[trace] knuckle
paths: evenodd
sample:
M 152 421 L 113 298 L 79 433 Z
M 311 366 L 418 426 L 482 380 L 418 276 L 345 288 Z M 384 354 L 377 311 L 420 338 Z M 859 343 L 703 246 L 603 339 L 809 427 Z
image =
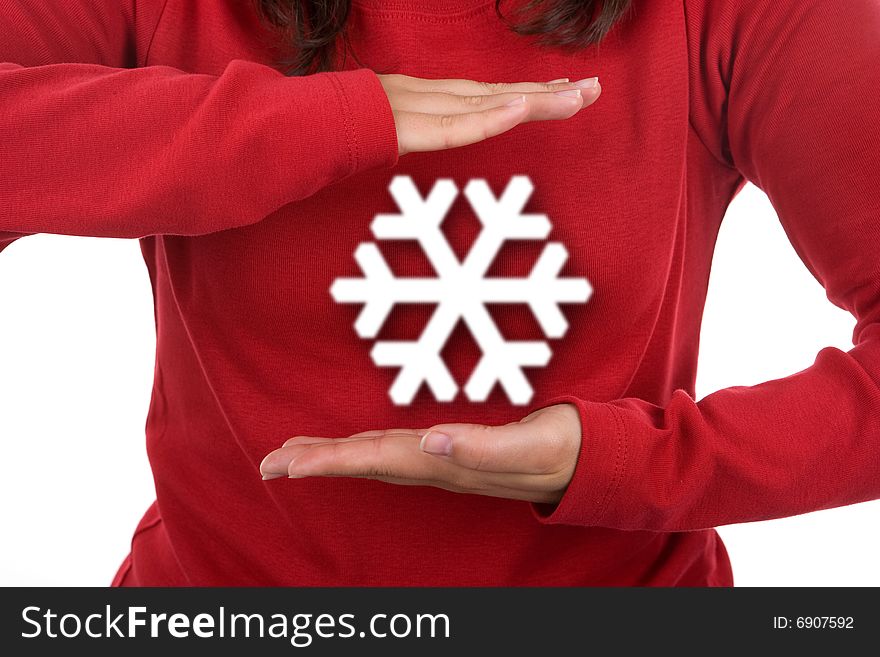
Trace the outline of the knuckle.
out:
M 444 478 L 445 483 L 454 488 L 460 490 L 465 490 L 469 488 L 469 483 L 464 473 L 456 471 L 446 475 Z
M 387 456 L 387 448 L 384 438 L 377 438 L 379 439 L 369 440 L 370 446 L 370 454 L 365 460 L 363 474 L 370 477 L 378 477 L 391 476 L 391 469 L 388 465 L 386 460 Z
M 392 476 L 390 469 L 380 464 L 374 464 L 369 466 L 367 470 L 366 475 L 370 477 L 388 477 Z
M 474 494 L 479 494 L 485 491 L 486 487 L 478 480 L 464 472 L 459 473 L 457 472 L 450 475 L 447 479 L 447 483 L 456 490 L 462 492 Z
M 462 104 L 471 107 L 479 107 L 485 104 L 486 96 L 476 95 L 460 96 Z
M 387 439 L 384 435 L 377 438 L 369 440 L 370 446 L 370 458 L 372 459 L 372 463 L 377 464 L 383 463 L 387 457 L 388 447 Z
M 502 83 L 488 82 L 479 82 L 480 87 L 485 91 L 491 94 L 498 93 L 503 90 L 504 86 Z
M 437 122 L 440 128 L 446 130 L 453 128 L 456 124 L 456 119 L 455 115 L 443 114 L 437 116 Z

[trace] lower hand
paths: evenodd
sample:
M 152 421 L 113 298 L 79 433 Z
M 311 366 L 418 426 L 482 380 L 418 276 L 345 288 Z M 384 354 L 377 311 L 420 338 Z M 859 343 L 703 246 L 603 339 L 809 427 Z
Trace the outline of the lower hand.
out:
M 393 429 L 368 431 L 340 438 L 299 436 L 287 440 L 282 447 L 267 455 L 259 467 L 264 479 L 341 476 L 367 478 L 400 485 L 428 485 L 452 491 L 544 503 L 558 503 L 573 476 L 581 441 L 581 424 L 576 406 L 566 403 L 539 409 L 519 421 L 499 426 L 471 424 L 442 424 L 426 429 Z

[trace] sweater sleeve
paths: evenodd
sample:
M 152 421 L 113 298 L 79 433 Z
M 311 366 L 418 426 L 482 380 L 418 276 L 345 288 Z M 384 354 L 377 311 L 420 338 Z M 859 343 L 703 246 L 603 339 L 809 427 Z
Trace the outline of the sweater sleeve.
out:
M 188 73 L 168 66 L 140 66 L 164 4 L 162 0 L 60 0 L 38 3 L 0 0 L 0 248 L 19 235 L 42 232 L 74 235 L 134 238 L 157 234 L 196 235 L 254 223 L 283 207 L 360 170 L 397 163 L 397 138 L 392 111 L 376 74 L 368 69 L 289 77 L 266 65 L 240 59 L 231 60 L 218 75 Z
M 563 396 L 548 403 L 571 402 L 579 409 L 583 430 L 582 448 L 572 481 L 558 506 L 534 505 L 532 510 L 541 522 L 636 530 L 681 531 L 782 517 L 880 498 L 880 188 L 880 105 L 875 101 L 880 82 L 880 4 L 876 0 L 690 1 L 689 7 L 699 102 L 691 121 L 715 155 L 767 193 L 794 248 L 833 302 L 857 318 L 852 350 L 822 349 L 809 369 L 755 386 L 722 389 L 696 402 L 685 392 L 677 389 L 663 407 L 632 398 L 601 402 Z

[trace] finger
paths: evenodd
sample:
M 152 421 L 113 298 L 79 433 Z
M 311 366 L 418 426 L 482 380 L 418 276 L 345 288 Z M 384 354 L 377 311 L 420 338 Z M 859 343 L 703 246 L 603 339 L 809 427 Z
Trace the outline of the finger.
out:
M 260 472 L 264 477 L 286 475 L 289 463 L 294 457 L 300 454 L 304 446 L 361 441 L 374 439 L 374 436 L 356 436 L 335 438 L 327 437 L 303 436 L 296 436 L 288 440 L 279 448 L 266 455 L 260 465 Z M 414 432 L 408 432 L 404 434 L 414 440 L 420 436 Z M 383 434 L 390 435 L 386 430 Z
M 333 441 L 342 441 L 363 439 L 367 437 L 328 437 L 306 436 L 296 436 L 287 440 L 283 443 L 282 448 L 292 445 L 299 444 L 311 444 L 328 442 Z
M 433 426 L 421 439 L 420 446 L 423 451 L 446 458 L 463 467 L 482 472 L 543 474 L 557 474 L 565 466 L 560 461 L 560 455 L 563 451 L 565 437 L 551 428 L 543 430 L 533 422 L 517 422 L 501 426 L 491 426 L 475 424 L 447 424 Z
M 295 436 L 285 441 L 282 446 L 266 455 L 260 465 L 260 472 L 266 480 L 287 474 L 287 467 L 296 451 L 287 448 L 305 445 L 314 445 L 332 442 L 348 442 L 373 439 L 378 436 L 390 435 L 396 433 L 416 439 L 420 438 L 426 431 L 425 429 L 416 430 L 410 429 L 395 429 L 391 430 L 372 430 L 363 432 L 347 437 L 339 437 Z
M 433 114 L 402 112 L 395 111 L 399 138 L 402 152 L 433 151 L 454 148 L 478 142 L 506 132 L 528 118 L 528 103 L 523 101 L 517 104 L 464 114 Z
M 408 434 L 388 434 L 379 438 L 294 445 L 277 451 L 283 453 L 283 458 L 290 459 L 286 474 L 295 478 L 310 476 L 340 476 L 403 480 L 465 492 L 484 494 L 492 488 L 543 491 L 558 486 L 543 475 L 479 472 L 461 467 L 451 461 L 437 459 L 419 449 L 419 438 Z
M 289 458 L 287 471 L 290 476 L 356 476 L 377 477 L 381 476 L 420 480 L 433 479 L 443 466 L 437 467 L 426 454 L 419 454 L 418 446 L 419 438 L 411 434 L 396 434 L 390 433 L 379 437 L 308 445 L 296 445 L 284 448 L 284 457 Z
M 460 95 L 430 92 L 432 93 L 402 93 L 395 98 L 395 109 L 404 111 L 433 114 L 463 114 L 501 107 L 520 98 L 524 94 L 514 93 L 507 93 L 488 95 Z M 568 118 L 581 109 L 593 103 L 598 98 L 600 91 L 597 87 L 584 90 L 573 88 L 559 91 L 527 94 L 527 101 L 530 106 L 528 120 L 543 120 Z
M 318 445 L 332 443 L 341 443 L 361 441 L 374 439 L 378 436 L 385 436 L 400 435 L 416 442 L 426 430 L 373 430 L 362 434 L 339 438 L 308 436 L 297 436 L 289 439 L 279 448 L 266 455 L 260 465 L 260 471 L 263 476 L 274 478 L 274 476 L 286 475 L 288 466 L 291 460 L 302 452 L 302 446 Z
M 293 437 L 288 439 L 283 443 L 282 448 L 294 444 L 304 444 L 324 442 L 335 440 L 342 441 L 356 439 L 369 438 L 390 433 L 398 433 L 409 434 L 420 437 L 425 433 L 425 429 L 384 429 L 365 431 L 353 434 L 347 437 L 328 437 L 306 436 L 302 435 Z
M 389 434 L 405 434 L 414 435 L 420 437 L 428 430 L 425 429 L 387 429 L 369 430 L 350 435 L 352 438 L 359 437 L 376 437 Z
M 398 88 L 421 93 L 440 92 L 462 95 L 488 95 L 506 93 L 529 93 L 553 91 L 572 87 L 580 83 L 585 84 L 585 80 L 572 83 L 566 80 L 558 82 L 487 82 L 464 79 L 435 79 L 421 78 L 403 75 L 394 75 L 390 81 L 392 85 Z

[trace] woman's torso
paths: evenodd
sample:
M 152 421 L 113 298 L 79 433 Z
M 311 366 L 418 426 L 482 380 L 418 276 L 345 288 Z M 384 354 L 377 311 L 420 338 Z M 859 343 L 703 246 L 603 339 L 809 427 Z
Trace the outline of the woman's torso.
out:
M 601 401 L 633 396 L 662 405 L 676 388 L 693 394 L 700 322 L 713 246 L 722 214 L 739 180 L 711 157 L 694 134 L 688 120 L 692 95 L 686 17 L 681 1 L 645 2 L 598 47 L 572 52 L 543 48 L 514 33 L 494 16 L 494 0 L 355 1 L 350 20 L 352 48 L 364 67 L 422 77 L 511 81 L 600 76 L 604 95 L 594 106 L 565 121 L 529 123 L 494 139 L 460 149 L 404 156 L 395 168 L 358 173 L 247 227 L 196 237 L 159 236 L 142 242 L 155 290 L 158 334 L 156 381 L 146 432 L 158 497 L 134 538 L 131 558 L 117 584 L 443 585 L 542 585 L 729 584 L 731 575 L 725 551 L 714 530 L 671 534 L 541 524 L 526 503 L 348 478 L 261 481 L 257 467 L 264 455 L 294 434 L 341 436 L 371 428 L 428 426 L 443 421 L 502 423 L 522 418 L 528 407 L 564 393 Z M 490 310 L 506 340 L 545 340 L 553 354 L 546 367 L 524 369 L 533 393 L 526 405 L 514 404 L 498 384 L 485 401 L 470 401 L 463 389 L 480 353 L 474 338 L 460 321 L 441 352 L 460 390 L 452 402 L 439 402 L 424 384 L 408 405 L 395 404 L 388 394 L 398 368 L 377 367 L 370 358 L 374 340 L 359 338 L 353 326 L 361 305 L 335 303 L 329 289 L 336 278 L 363 276 L 353 256 L 358 244 L 376 241 L 369 228 L 375 214 L 400 212 L 388 185 L 396 176 L 408 177 L 424 197 L 439 179 L 452 179 L 459 191 L 442 227 L 457 254 L 465 254 L 480 225 L 463 191 L 470 180 L 483 179 L 498 198 L 517 175 L 527 177 L 533 187 L 523 211 L 546 214 L 553 227 L 548 241 L 564 243 L 569 257 L 560 275 L 587 278 L 594 292 L 586 303 L 563 305 L 569 329 L 561 338 L 547 338 L 526 305 L 495 307 Z M 218 75 L 233 58 L 272 63 L 271 36 L 261 29 L 250 3 L 169 1 L 150 47 L 147 63 Z M 505 244 L 488 275 L 525 277 L 545 244 L 539 240 Z M 430 317 L 430 307 L 409 304 L 396 309 L 376 337 L 380 340 L 414 340 Z M 396 274 L 432 276 L 432 269 L 413 241 L 382 241 L 379 248 Z M 359 67 L 349 56 L 345 68 Z

